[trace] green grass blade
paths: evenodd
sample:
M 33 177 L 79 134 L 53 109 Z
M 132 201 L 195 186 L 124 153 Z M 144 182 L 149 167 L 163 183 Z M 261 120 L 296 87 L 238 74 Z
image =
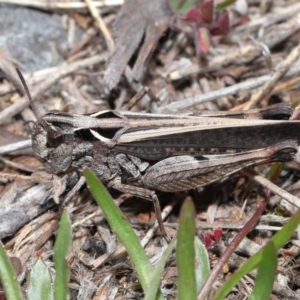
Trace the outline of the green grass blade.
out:
M 2 285 L 4 289 L 7 300 L 20 300 L 22 299 L 22 295 L 20 289 L 19 283 L 18 282 L 14 271 L 10 261 L 6 254 L 5 250 L 1 241 L 0 242 L 0 278 Z
M 297 227 L 297 231 L 296 229 L 297 233 L 298 239 L 300 239 L 300 222 Z
M 164 252 L 160 260 L 156 266 L 153 273 L 151 278 L 151 282 L 150 286 L 145 293 L 145 297 L 144 300 L 152 300 L 156 299 L 157 292 L 159 288 L 163 271 L 167 260 L 171 254 L 176 242 L 176 241 L 175 237 L 168 246 Z
M 178 238 L 176 250 L 176 257 L 178 273 L 178 299 L 181 300 L 189 299 L 190 300 L 196 299 L 196 290 L 195 267 L 195 251 L 194 247 L 195 225 L 195 212 L 194 203 L 188 199 L 183 204 L 180 213 L 178 233 Z
M 223 10 L 227 8 L 231 5 L 235 3 L 238 0 L 226 0 L 222 2 L 221 2 L 216 5 L 216 10 L 219 11 Z
M 56 273 L 54 284 L 54 300 L 66 300 L 69 294 L 69 290 L 68 286 L 70 275 L 70 271 L 66 259 L 69 251 L 71 240 L 71 227 L 68 215 L 66 211 L 63 211 L 61 218 L 57 236 L 54 248 L 54 258 Z
M 143 249 L 138 238 L 132 229 L 128 221 L 124 219 L 121 211 L 115 204 L 112 198 L 103 185 L 91 171 L 87 170 L 84 173 L 87 183 L 93 196 L 101 208 L 111 227 L 117 236 L 121 241 L 125 247 L 137 273 L 139 279 L 141 284 L 144 291 L 146 291 L 150 285 L 151 276 L 153 272 L 153 269 L 148 258 Z
M 48 300 L 53 300 L 53 290 L 51 284 L 52 284 L 52 280 L 49 272 L 44 262 L 40 259 L 35 263 L 30 273 L 29 281 L 29 285 L 27 294 L 28 300 L 41 300 L 39 299 Z
M 262 250 L 262 259 L 259 265 L 258 270 L 256 281 L 252 294 L 249 298 L 249 300 L 264 299 L 268 299 L 272 291 L 273 286 L 276 273 L 277 263 L 277 255 L 273 241 L 267 243 L 267 244 Z
M 214 300 L 223 300 L 226 296 L 238 282 L 243 276 L 250 272 L 257 267 L 260 262 L 262 258 L 262 249 L 254 255 L 243 265 L 241 267 L 237 272 L 233 274 L 231 278 L 220 288 Z M 300 208 L 283 227 L 280 231 L 275 234 L 272 240 L 274 244 L 275 251 L 278 251 L 290 238 L 294 233 L 300 221 Z
M 197 1 L 193 0 L 183 0 L 185 1 L 177 0 L 169 0 L 169 4 L 173 11 L 178 13 L 180 14 L 184 14 L 190 9 L 193 7 L 195 7 L 195 5 Z
M 195 250 L 195 261 L 196 267 L 195 265 L 196 282 L 197 292 L 199 292 L 202 286 L 206 280 L 210 272 L 210 264 L 207 250 L 202 242 L 201 242 L 196 236 L 194 240 Z

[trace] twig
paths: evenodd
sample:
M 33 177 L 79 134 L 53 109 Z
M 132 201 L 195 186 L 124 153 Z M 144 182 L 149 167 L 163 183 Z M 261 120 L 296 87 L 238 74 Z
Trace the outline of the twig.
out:
M 156 221 L 154 225 L 149 229 L 147 233 L 144 237 L 141 242 L 142 247 L 145 247 L 153 236 L 156 231 L 158 227 L 158 222 Z M 165 220 L 172 210 L 177 203 L 179 201 L 177 200 L 179 199 L 171 201 L 163 210 L 162 213 L 162 219 Z
M 52 70 L 55 70 L 41 83 L 36 87 L 31 90 L 31 94 L 33 99 L 42 94 L 46 91 L 55 83 L 62 78 L 69 74 L 86 67 L 92 65 L 105 61 L 107 58 L 108 54 L 106 51 L 105 53 L 96 55 L 79 61 L 75 61 L 69 64 L 63 64 L 59 67 Z M 2 124 L 26 108 L 29 104 L 29 103 L 26 97 L 22 97 L 16 102 L 11 105 L 7 108 L 0 112 L 0 124 Z
M 99 13 L 95 5 L 95 4 L 96 3 L 91 0 L 85 0 L 91 14 L 96 21 L 96 23 L 99 28 L 103 34 L 105 38 L 106 43 L 109 51 L 111 52 L 113 50 L 114 46 L 114 42 L 109 31 Z
M 236 236 L 227 248 L 220 259 L 215 267 L 212 271 L 208 279 L 203 286 L 198 296 L 198 299 L 204 299 L 208 294 L 212 285 L 216 279 L 223 266 L 228 260 L 231 255 L 237 247 L 237 246 L 245 236 L 245 232 L 246 233 L 250 231 L 254 223 L 256 223 L 264 210 L 267 204 L 266 198 L 262 198 L 258 205 L 258 209 L 248 222 L 247 222 L 245 226 Z M 264 186 L 270 191 L 280 196 L 295 206 L 300 207 L 300 199 L 290 194 L 277 186 L 270 181 L 256 173 L 255 170 L 247 169 L 243 171 L 248 176 L 252 178 L 257 182 Z
M 286 73 L 294 62 L 299 58 L 300 54 L 300 44 L 298 44 L 298 46 L 293 49 L 288 57 L 281 63 L 277 66 L 276 70 L 269 80 L 255 93 L 253 94 L 252 95 L 249 101 L 245 106 L 244 109 L 246 110 L 255 107 L 258 103 L 260 101 L 267 95 L 271 92 L 275 85 Z
M 72 228 L 74 228 L 85 223 L 89 220 L 97 216 L 100 216 L 102 212 L 99 210 L 96 211 L 90 214 L 86 217 L 72 224 Z
M 16 174 L 14 173 L 6 173 L 0 172 L 0 178 L 3 179 L 18 180 L 22 179 L 24 180 L 35 181 L 32 176 Z
M 239 26 L 233 30 L 233 34 L 239 34 L 242 32 L 252 32 L 253 30 L 257 30 L 257 27 L 261 26 L 265 28 L 275 23 L 281 22 L 284 20 L 290 19 L 292 17 L 297 13 L 300 12 L 300 3 L 296 3 L 293 5 L 289 5 L 285 7 L 281 7 L 280 11 L 277 9 L 276 13 L 273 11 L 269 13 L 265 14 L 264 13 L 261 17 L 255 18 L 254 18 L 245 24 L 240 26 Z
M 290 89 L 294 86 L 299 84 L 300 82 L 300 76 L 299 76 L 295 78 L 293 78 L 285 82 L 277 84 L 273 91 L 274 93 L 281 92 L 281 91 Z
M 88 9 L 87 5 L 83 2 L 78 1 L 66 2 L 61 2 L 55 1 L 50 3 L 49 1 L 33 0 L 0 0 L 0 3 L 12 4 L 16 5 L 32 7 L 41 9 L 46 10 L 77 10 Z M 102 7 L 113 6 L 122 5 L 124 1 L 122 0 L 104 0 L 100 1 L 93 1 L 95 7 Z
M 61 205 L 64 209 L 71 201 L 75 195 L 79 193 L 79 191 L 84 184 L 86 183 L 84 175 L 83 177 L 82 175 L 76 184 L 66 196 Z
M 131 98 L 129 102 L 122 107 L 122 110 L 127 111 L 129 111 L 132 107 L 136 105 L 136 103 L 140 100 L 147 94 L 148 94 L 150 89 L 147 87 L 143 87 L 140 91 Z
M 3 146 L 0 146 L 0 155 L 2 155 L 10 153 L 14 151 L 22 149 L 31 147 L 32 145 L 31 139 L 27 139 L 29 140 L 26 140 L 18 142 Z
M 194 97 L 192 97 L 175 102 L 160 108 L 158 112 L 166 112 L 178 111 L 189 108 L 195 105 L 206 102 L 215 100 L 221 97 L 227 96 L 238 93 L 238 92 L 252 89 L 260 86 L 266 82 L 271 79 L 271 75 L 266 75 L 256 78 L 240 83 L 215 91 L 201 95 L 197 95 Z M 300 72 L 300 65 L 297 65 L 289 70 L 284 77 L 288 77 L 299 76 Z
M 204 66 L 202 65 L 194 64 L 188 67 L 182 69 L 176 70 L 170 73 L 169 76 L 171 80 L 177 80 L 182 78 L 186 76 L 203 74 L 217 70 L 230 64 L 236 62 L 236 60 L 251 60 L 258 55 L 262 51 L 255 45 L 248 45 L 235 51 L 232 51 L 224 55 L 220 55 L 210 59 L 208 63 Z
M 261 47 L 257 47 L 257 45 L 250 44 L 243 47 L 234 51 L 234 50 L 222 55 L 217 56 L 212 58 L 205 64 L 194 64 L 185 68 L 180 69 L 174 71 L 169 74 L 171 80 L 177 80 L 182 78 L 186 76 L 194 75 L 195 74 L 199 75 L 218 70 L 232 64 L 235 64 L 243 62 L 249 62 L 254 60 L 257 56 L 261 54 Z M 270 49 L 284 40 L 290 37 L 299 30 L 300 26 L 299 21 L 299 15 L 296 10 L 293 15 L 293 18 L 289 18 L 288 21 L 278 25 L 275 32 L 272 31 L 264 35 L 262 39 L 258 41 Z
M 119 246 L 113 253 L 105 255 L 103 255 L 96 259 L 92 261 L 91 266 L 94 269 L 98 267 L 109 260 L 115 257 L 124 255 L 126 252 L 126 248 L 123 246 Z M 158 225 L 157 220 L 154 225 L 150 228 L 145 236 L 142 240 L 141 243 L 142 247 L 145 247 L 148 243 L 151 238 L 152 238 L 158 227 Z M 166 218 L 170 213 L 172 209 L 173 209 L 177 202 L 177 200 L 173 200 L 170 204 L 166 206 L 162 212 L 162 219 L 165 220 Z
M 293 205 L 297 207 L 300 207 L 300 199 L 282 189 L 276 185 L 253 170 L 249 169 L 246 169 L 242 171 L 248 176 L 271 191 L 275 194 L 281 197 Z
M 212 286 L 214 283 L 218 275 L 221 271 L 223 267 L 229 259 L 232 254 L 237 248 L 240 243 L 250 231 L 255 223 L 256 223 L 264 211 L 266 207 L 267 203 L 267 197 L 264 197 L 258 202 L 257 209 L 254 214 L 245 225 L 238 233 L 226 249 L 210 274 L 209 277 L 202 287 L 198 295 L 198 299 L 202 300 L 206 298 L 210 291 Z

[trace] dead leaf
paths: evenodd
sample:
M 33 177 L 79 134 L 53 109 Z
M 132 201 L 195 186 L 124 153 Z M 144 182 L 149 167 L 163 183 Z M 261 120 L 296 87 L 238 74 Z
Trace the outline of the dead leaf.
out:
M 141 78 L 143 71 L 143 67 L 146 61 L 154 49 L 159 39 L 168 27 L 169 26 L 172 13 L 165 0 L 141 1 L 143 0 L 131 0 L 129 1 L 125 1 L 115 22 L 113 32 L 115 42 L 115 48 L 104 76 L 105 81 L 110 89 L 114 88 L 118 83 L 125 68 L 135 51 L 143 40 L 143 43 L 140 48 L 139 53 L 134 65 L 133 70 L 132 79 L 137 80 Z
M 0 127 L 0 146 L 5 146 L 11 143 L 22 141 L 27 139 L 26 137 L 12 132 L 8 130 L 3 127 Z
M 28 172 L 36 172 L 40 169 L 44 167 L 43 166 L 39 160 L 32 156 L 24 156 L 17 157 L 11 160 L 11 161 L 2 159 L 6 164 L 7 165 L 16 169 L 17 169 Z

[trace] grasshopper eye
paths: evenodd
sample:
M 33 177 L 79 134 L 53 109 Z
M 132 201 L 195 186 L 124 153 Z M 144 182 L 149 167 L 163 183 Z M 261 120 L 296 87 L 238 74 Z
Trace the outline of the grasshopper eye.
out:
M 47 132 L 47 143 L 49 147 L 55 148 L 62 144 L 64 140 L 64 135 L 62 130 L 58 127 L 54 126 L 49 126 Z

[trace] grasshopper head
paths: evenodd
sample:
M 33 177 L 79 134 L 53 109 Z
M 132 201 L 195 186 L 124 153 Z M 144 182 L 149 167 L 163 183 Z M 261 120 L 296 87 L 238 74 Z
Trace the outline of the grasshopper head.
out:
M 47 171 L 56 174 L 67 171 L 72 163 L 72 159 L 74 139 L 74 133 L 72 117 L 70 114 L 62 113 L 55 111 L 51 111 L 42 117 L 39 118 L 35 105 L 23 76 L 19 69 L 15 68 L 18 74 L 34 114 L 38 120 L 34 124 L 32 132 L 32 147 L 35 155 L 44 165 Z
M 72 117 L 69 115 L 67 119 L 71 122 L 65 122 L 65 123 L 57 121 L 51 123 L 47 121 L 47 117 L 53 118 L 58 117 L 54 112 L 50 112 L 39 119 L 34 125 L 32 132 L 32 147 L 35 155 L 44 165 L 47 171 L 56 174 L 67 171 L 72 163 L 72 156 L 74 140 L 74 135 L 73 125 L 69 123 L 71 123 Z

